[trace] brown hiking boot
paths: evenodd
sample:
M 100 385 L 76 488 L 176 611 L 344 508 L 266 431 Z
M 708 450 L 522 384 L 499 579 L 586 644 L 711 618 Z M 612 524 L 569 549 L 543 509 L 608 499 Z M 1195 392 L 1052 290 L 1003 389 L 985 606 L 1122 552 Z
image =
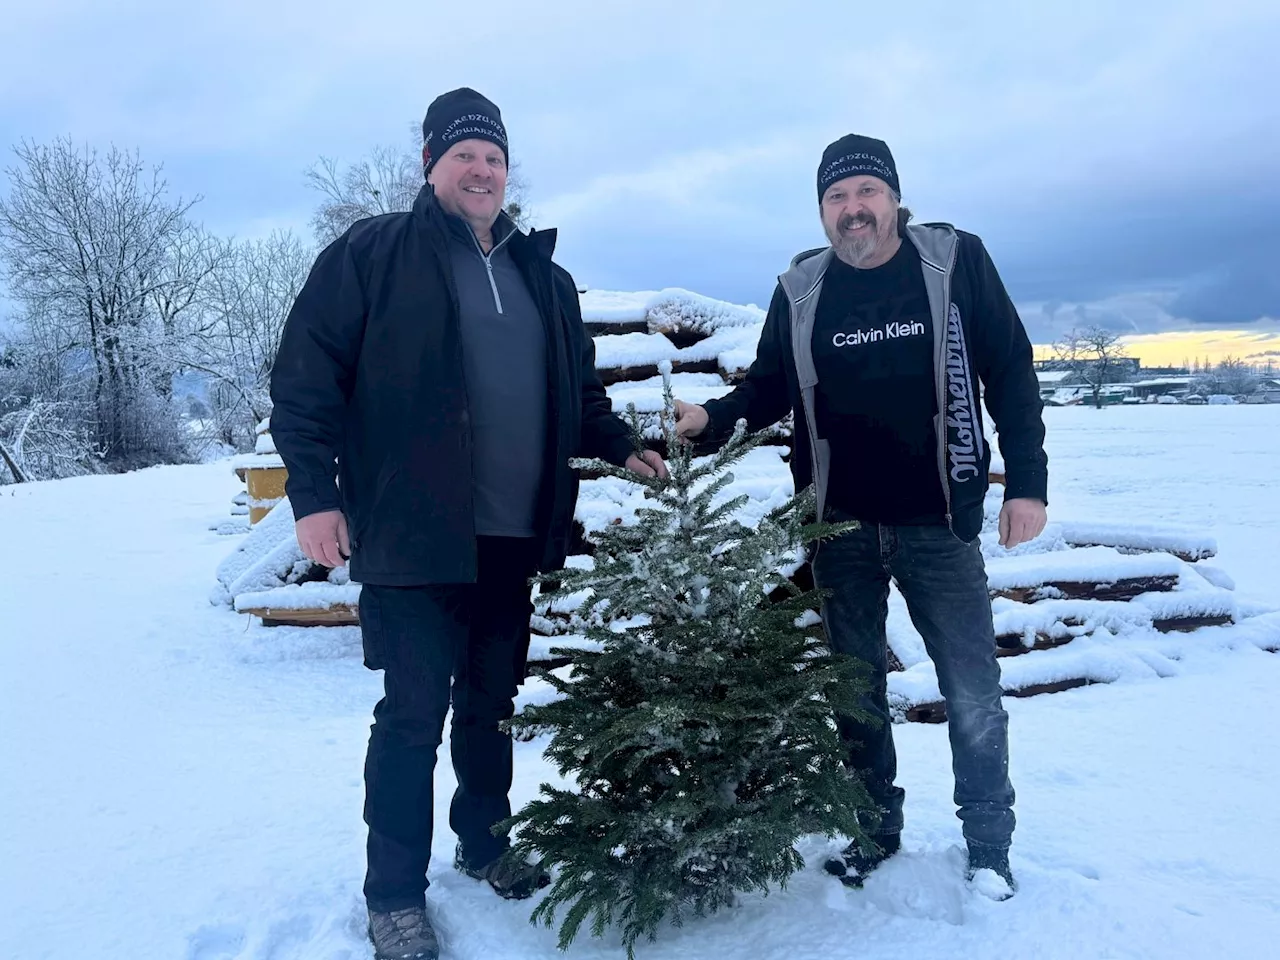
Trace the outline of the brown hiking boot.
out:
M 423 907 L 411 907 L 382 913 L 369 910 L 369 936 L 375 947 L 375 960 L 439 960 L 439 942 Z
M 549 885 L 551 881 L 549 873 L 538 864 L 532 864 L 518 859 L 509 853 L 501 855 L 482 868 L 476 868 L 469 865 L 464 858 L 460 843 L 456 849 L 454 867 L 471 878 L 488 882 L 498 895 L 507 899 L 525 899 L 533 895 L 536 891 Z

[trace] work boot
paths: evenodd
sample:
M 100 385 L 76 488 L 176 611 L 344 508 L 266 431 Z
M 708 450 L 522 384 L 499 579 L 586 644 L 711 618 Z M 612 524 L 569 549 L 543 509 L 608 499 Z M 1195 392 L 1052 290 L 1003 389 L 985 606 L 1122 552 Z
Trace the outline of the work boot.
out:
M 480 869 L 470 866 L 464 857 L 461 844 L 456 847 L 454 866 L 461 872 L 474 879 L 486 881 L 498 895 L 506 899 L 525 899 L 533 895 L 536 891 L 549 885 L 551 881 L 549 873 L 538 864 L 531 864 L 517 858 L 509 852 L 500 855 Z
M 369 935 L 375 947 L 375 960 L 439 960 L 439 943 L 424 907 L 416 906 L 387 912 L 369 911 Z

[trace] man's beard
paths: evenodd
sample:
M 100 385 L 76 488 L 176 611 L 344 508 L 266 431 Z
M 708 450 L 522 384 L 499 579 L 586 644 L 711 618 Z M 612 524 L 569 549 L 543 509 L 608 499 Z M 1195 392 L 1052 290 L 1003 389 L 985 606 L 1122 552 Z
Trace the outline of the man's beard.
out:
M 879 244 L 879 224 L 874 216 L 868 212 L 857 215 L 842 214 L 838 221 L 834 232 L 828 230 L 828 236 L 836 253 L 840 259 L 851 265 L 858 266 L 872 256 Z M 858 222 L 866 223 L 867 227 L 854 234 L 848 232 L 850 227 Z

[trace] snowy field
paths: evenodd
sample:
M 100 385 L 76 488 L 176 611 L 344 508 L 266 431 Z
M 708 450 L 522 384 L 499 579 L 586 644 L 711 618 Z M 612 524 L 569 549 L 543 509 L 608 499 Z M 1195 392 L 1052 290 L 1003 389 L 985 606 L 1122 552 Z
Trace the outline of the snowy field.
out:
M 266 629 L 208 601 L 214 570 L 237 541 L 209 532 L 241 485 L 224 463 L 0 489 L 0 891 L 0 958 L 138 960 L 368 960 L 363 915 L 362 765 L 371 707 L 380 694 L 380 676 L 362 668 L 355 629 Z M 973 898 L 963 887 L 961 827 L 954 815 L 945 727 L 913 724 L 896 727 L 907 806 L 905 851 L 855 893 L 820 872 L 821 857 L 836 844 L 816 839 L 803 847 L 810 866 L 783 891 L 749 899 L 734 912 L 665 933 L 639 954 L 652 960 L 747 958 L 1199 958 L 1274 956 L 1280 937 L 1280 657 L 1227 639 L 1234 629 L 1280 633 L 1280 615 L 1271 614 L 1239 627 L 1209 628 L 1188 637 L 1168 677 L 1126 681 L 1007 702 L 1018 819 L 1013 860 L 1022 892 L 1004 905 Z M 1049 409 L 1051 520 L 1191 524 L 1218 538 L 1220 567 L 1232 574 L 1242 598 L 1280 606 L 1280 407 L 1153 408 Z M 558 957 L 553 932 L 528 926 L 529 904 L 503 902 L 450 868 L 453 839 L 440 804 L 429 902 L 451 960 Z M 517 746 L 517 805 L 551 775 L 535 743 Z M 567 954 L 582 960 L 621 957 L 617 942 L 582 939 Z M 437 772 L 438 797 L 454 789 L 445 746 Z

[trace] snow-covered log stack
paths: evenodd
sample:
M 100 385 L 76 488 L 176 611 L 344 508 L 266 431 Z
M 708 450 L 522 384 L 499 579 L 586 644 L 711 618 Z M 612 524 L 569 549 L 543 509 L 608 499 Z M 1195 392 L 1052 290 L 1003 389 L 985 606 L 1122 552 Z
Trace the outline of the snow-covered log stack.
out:
M 1039 538 L 1010 552 L 999 547 L 996 526 L 1004 491 L 996 485 L 989 494 L 982 538 L 1003 686 L 1008 696 L 1023 697 L 1132 677 L 1161 675 L 1160 664 L 1177 658 L 1177 642 L 1170 635 L 1193 634 L 1203 628 L 1226 626 L 1261 612 L 1237 601 L 1230 576 L 1207 561 L 1217 553 L 1214 539 L 1191 530 L 1135 524 L 1109 525 L 1051 522 Z M 895 588 L 890 602 L 889 643 L 904 669 L 889 676 L 890 704 L 899 719 L 928 722 L 945 721 L 945 710 L 932 664 Z
M 656 292 L 624 293 L 589 291 L 580 296 L 584 322 L 596 345 L 596 368 L 617 411 L 623 412 L 632 404 L 641 416 L 647 438 L 664 454 L 658 420 L 662 405 L 662 382 L 658 364 L 667 359 L 672 363 L 674 391 L 679 398 L 696 404 L 724 395 L 740 380 L 753 360 L 764 321 L 764 312 L 755 306 L 737 306 L 676 288 Z M 789 442 L 790 425 L 785 423 L 773 431 L 777 443 Z
M 1037 540 L 1009 552 L 998 546 L 996 525 L 1003 494 L 1003 464 L 995 457 L 982 542 L 987 563 L 1003 685 L 1009 696 L 1027 696 L 1140 675 L 1158 675 L 1161 658 L 1176 658 L 1175 638 L 1192 634 L 1197 642 L 1212 642 L 1210 630 L 1264 612 L 1238 604 L 1229 575 L 1207 562 L 1217 553 L 1214 540 L 1195 531 L 1153 526 L 1053 522 Z M 597 346 L 597 368 L 618 412 L 633 404 L 656 442 L 662 393 L 658 363 L 671 360 L 676 396 L 697 403 L 727 393 L 752 362 L 765 315 L 757 307 L 726 304 L 679 289 L 644 293 L 585 292 L 581 298 L 584 320 Z M 213 600 L 273 624 L 355 624 L 359 586 L 348 581 L 345 568 L 330 572 L 303 559 L 294 537 L 292 511 L 283 496 L 284 470 L 263 424 L 257 453 L 235 462 L 247 482 L 259 471 L 280 482 L 278 495 L 255 482 L 246 499 L 256 526 L 220 568 Z M 891 656 L 890 697 L 896 720 L 942 721 L 946 714 L 931 661 L 896 589 L 891 592 L 888 633 Z M 734 469 L 735 480 L 723 496 L 748 495 L 741 517 L 749 523 L 791 496 L 789 423 L 775 429 L 775 443 L 759 447 Z M 593 534 L 609 524 L 628 522 L 644 503 L 640 489 L 609 477 L 584 477 L 576 514 L 571 565 L 589 564 Z M 584 646 L 574 602 L 553 606 L 535 597 L 530 662 L 548 668 L 565 662 L 550 649 Z M 807 566 L 799 563 L 778 573 L 802 583 L 811 578 Z M 816 610 L 809 623 L 822 629 Z

